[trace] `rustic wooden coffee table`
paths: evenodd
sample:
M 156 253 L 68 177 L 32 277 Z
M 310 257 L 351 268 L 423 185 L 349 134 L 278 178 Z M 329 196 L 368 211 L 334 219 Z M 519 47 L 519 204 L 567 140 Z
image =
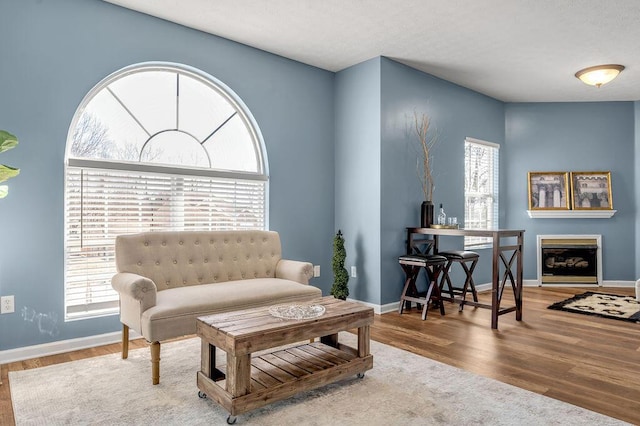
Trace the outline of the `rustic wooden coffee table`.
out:
M 325 306 L 325 313 L 319 317 L 299 320 L 278 318 L 270 314 L 269 307 L 265 307 L 201 317 L 197 319 L 197 333 L 202 341 L 201 371 L 197 373 L 197 385 L 200 390 L 199 396 L 212 398 L 230 412 L 226 423 L 234 424 L 238 415 L 288 397 L 297 393 L 325 385 L 352 375 L 364 376 L 364 372 L 373 367 L 373 357 L 370 353 L 370 325 L 373 321 L 373 309 L 362 304 L 337 300 L 330 296 L 300 303 Z M 338 343 L 338 332 L 358 328 L 358 340 L 357 349 Z M 252 353 L 294 343 L 312 340 L 320 336 L 320 342 L 305 343 L 283 349 L 277 349 L 270 353 L 257 354 L 252 359 Z M 226 366 L 216 367 L 215 360 L 216 347 L 226 352 Z

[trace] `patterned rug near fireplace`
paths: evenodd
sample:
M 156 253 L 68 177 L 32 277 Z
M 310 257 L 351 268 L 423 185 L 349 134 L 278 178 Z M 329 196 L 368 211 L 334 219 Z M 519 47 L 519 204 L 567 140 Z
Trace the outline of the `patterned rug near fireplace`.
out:
M 640 322 L 640 303 L 632 296 L 625 296 L 592 292 L 585 292 L 563 301 L 554 304 L 548 307 L 550 309 L 560 310 L 578 313 L 634 322 Z

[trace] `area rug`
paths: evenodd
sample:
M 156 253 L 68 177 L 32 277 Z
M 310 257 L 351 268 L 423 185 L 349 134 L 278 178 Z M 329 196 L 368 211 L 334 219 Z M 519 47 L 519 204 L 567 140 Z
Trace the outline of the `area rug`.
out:
M 640 302 L 637 301 L 634 296 L 625 296 L 592 292 L 586 292 L 560 302 L 558 302 L 548 307 L 550 309 L 560 310 L 621 320 L 633 322 L 640 322 Z
M 374 356 L 374 367 L 361 379 L 353 377 L 238 416 L 237 425 L 389 425 L 393 424 L 456 425 L 482 424 L 487 425 L 575 425 L 582 424 L 615 425 L 624 423 L 606 416 L 468 372 L 383 344 L 371 342 L 371 351 Z M 227 412 L 210 399 L 198 399 L 195 374 L 200 364 L 200 339 L 194 338 L 162 345 L 161 384 L 151 386 L 149 351 L 144 349 L 131 350 L 127 361 L 115 354 L 30 370 L 9 373 L 12 400 L 17 425 L 226 425 Z M 353 344 L 356 339 L 352 334 L 340 334 L 340 341 Z

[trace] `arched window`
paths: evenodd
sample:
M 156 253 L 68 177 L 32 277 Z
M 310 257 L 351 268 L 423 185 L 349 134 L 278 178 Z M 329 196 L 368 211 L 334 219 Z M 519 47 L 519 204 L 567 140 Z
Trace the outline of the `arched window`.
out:
M 65 184 L 65 306 L 66 320 L 118 313 L 118 295 L 111 289 L 110 280 L 115 271 L 114 242 L 116 235 L 148 231 L 178 230 L 266 229 L 267 178 L 265 147 L 259 130 L 247 109 L 229 89 L 211 76 L 181 65 L 148 63 L 128 67 L 107 77 L 86 95 L 75 114 L 67 139 Z

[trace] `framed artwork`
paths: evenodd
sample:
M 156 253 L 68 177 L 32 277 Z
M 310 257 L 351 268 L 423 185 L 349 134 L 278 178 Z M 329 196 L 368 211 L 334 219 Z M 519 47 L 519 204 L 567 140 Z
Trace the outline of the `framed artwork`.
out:
M 528 172 L 528 198 L 529 210 L 568 210 L 570 207 L 570 200 L 568 191 L 569 187 L 568 178 L 569 172 Z
M 611 187 L 611 180 L 610 171 L 604 172 L 571 172 L 572 209 L 577 210 L 609 210 L 613 209 L 613 205 Z

